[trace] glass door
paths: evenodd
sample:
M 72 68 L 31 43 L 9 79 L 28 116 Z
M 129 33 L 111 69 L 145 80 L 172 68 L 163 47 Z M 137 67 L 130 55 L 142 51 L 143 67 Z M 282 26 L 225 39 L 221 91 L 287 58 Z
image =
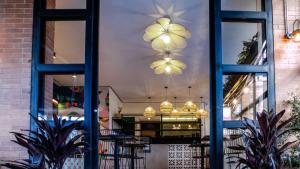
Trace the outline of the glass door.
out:
M 247 1 L 237 0 L 215 0 L 210 2 L 210 27 L 211 75 L 211 106 L 212 110 L 211 117 L 211 167 L 220 169 L 223 168 L 235 168 L 236 162 L 229 157 L 243 155 L 243 152 L 232 151 L 226 147 L 241 143 L 241 139 L 229 139 L 240 134 L 237 129 L 243 127 L 241 121 L 245 117 L 256 119 L 256 113 L 265 110 L 270 110 L 275 108 L 274 75 L 273 50 L 272 15 L 272 0 L 251 0 Z
M 70 166 L 68 162 L 71 164 L 75 163 L 80 168 L 94 169 L 98 168 L 98 92 L 98 33 L 99 11 L 99 1 L 95 0 L 44 0 L 40 1 L 34 1 L 33 43 L 32 60 L 32 84 L 31 113 L 37 117 L 43 117 L 44 120 L 52 121 L 52 114 L 55 113 L 69 121 L 78 120 L 82 120 L 82 126 L 76 132 L 84 132 L 84 141 L 87 143 L 83 149 L 85 150 L 83 154 L 77 154 L 67 160 L 66 164 L 68 168 L 75 168 L 75 166 Z M 35 124 L 31 120 L 31 128 L 36 129 Z

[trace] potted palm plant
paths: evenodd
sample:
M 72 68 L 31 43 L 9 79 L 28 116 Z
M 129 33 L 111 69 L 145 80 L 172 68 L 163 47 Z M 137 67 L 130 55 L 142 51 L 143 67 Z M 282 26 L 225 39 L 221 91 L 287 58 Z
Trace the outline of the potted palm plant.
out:
M 84 142 L 80 140 L 83 136 L 82 134 L 78 134 L 72 137 L 69 137 L 73 131 L 80 126 L 80 122 L 73 122 L 69 123 L 65 120 L 53 113 L 53 124 L 49 122 L 44 119 L 40 120 L 37 118 L 31 115 L 37 126 L 37 131 L 29 130 L 25 130 L 29 134 L 25 134 L 22 132 L 11 132 L 14 136 L 16 140 L 11 140 L 21 146 L 27 149 L 31 159 L 24 159 L 12 161 L 4 161 L 0 166 L 2 166 L 13 169 L 46 169 L 44 168 L 53 169 L 62 169 L 66 159 L 76 153 L 81 151 L 81 147 L 84 146 Z
M 230 147 L 227 148 L 242 151 L 246 154 L 243 156 L 230 157 L 237 159 L 237 167 L 243 166 L 243 168 L 258 169 L 281 169 L 283 166 L 282 156 L 285 151 L 298 143 L 298 140 L 292 141 L 288 141 L 278 146 L 277 142 L 280 138 L 286 134 L 293 131 L 298 130 L 298 129 L 289 127 L 293 117 L 289 118 L 290 119 L 280 121 L 286 111 L 282 111 L 276 114 L 277 113 L 263 111 L 262 113 L 257 113 L 257 118 L 259 127 L 258 128 L 254 121 L 247 118 L 243 121 L 245 129 L 242 129 L 242 133 L 243 145 L 239 145 Z

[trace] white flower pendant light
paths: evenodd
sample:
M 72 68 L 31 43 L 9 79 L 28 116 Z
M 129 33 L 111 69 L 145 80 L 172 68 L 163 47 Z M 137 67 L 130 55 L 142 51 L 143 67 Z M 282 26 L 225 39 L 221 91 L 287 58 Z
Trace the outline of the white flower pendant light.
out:
M 179 48 L 182 49 L 186 47 L 187 45 L 186 39 L 190 38 L 191 34 L 183 25 L 172 23 L 171 19 L 166 17 L 162 17 L 164 18 L 159 18 L 155 23 L 147 27 L 144 34 L 143 39 L 148 42 L 151 42 L 152 47 L 154 50 L 169 49 L 171 49 L 170 50 Z
M 171 58 L 175 58 L 181 56 L 183 56 L 182 51 L 181 49 L 172 49 L 174 50 L 166 49 L 161 49 L 159 50 L 158 51 L 157 57 L 158 56 L 164 58 L 168 57 Z
M 182 70 L 186 68 L 186 65 L 182 62 L 180 60 L 176 60 L 168 57 L 162 60 L 158 60 L 153 62 L 149 67 L 155 71 L 155 74 L 165 74 L 169 75 L 174 74 L 182 74 Z

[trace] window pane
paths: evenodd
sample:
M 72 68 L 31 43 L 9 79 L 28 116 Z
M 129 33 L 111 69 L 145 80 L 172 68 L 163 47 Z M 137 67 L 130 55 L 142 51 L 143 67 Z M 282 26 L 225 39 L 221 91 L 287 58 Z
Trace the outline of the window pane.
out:
M 229 147 L 240 145 L 243 145 L 243 141 L 241 137 L 241 130 L 237 129 L 224 129 L 223 132 L 224 140 L 223 138 L 224 158 L 224 169 L 231 169 L 236 168 L 237 163 L 237 159 L 234 157 L 242 157 L 245 155 L 243 151 L 230 149 Z M 242 166 L 241 167 L 242 169 Z
M 46 0 L 46 9 L 86 9 L 86 0 Z
M 44 98 L 42 103 L 40 103 L 39 113 L 48 119 L 52 119 L 52 114 L 55 113 L 67 119 L 72 120 L 84 120 L 84 86 L 83 88 L 84 81 L 84 75 L 44 75 Z
M 80 63 L 84 63 L 85 49 L 85 21 L 46 21 L 44 27 L 45 29 L 44 40 L 42 44 L 43 54 L 42 59 L 44 63 L 49 64 L 57 64 Z
M 255 112 L 260 112 L 267 109 L 267 74 L 260 74 L 256 74 L 240 75 L 227 75 L 223 76 L 223 96 L 224 101 L 223 106 L 223 120 L 242 120 L 244 116 L 254 120 Z
M 222 22 L 222 56 L 223 64 L 242 64 L 261 65 L 267 63 L 266 50 L 266 43 L 263 29 L 263 25 L 260 23 L 250 23 L 228 22 Z
M 262 9 L 262 7 L 261 0 L 221 0 L 221 5 L 222 10 L 226 10 L 241 11 L 261 11 Z
M 83 169 L 84 167 L 84 146 L 81 146 L 79 150 L 79 152 L 74 153 L 74 154 L 67 158 L 64 164 L 63 168 L 65 169 L 69 169 L 74 168 Z M 71 139 L 80 134 L 83 134 L 84 131 L 82 130 L 75 130 L 70 134 L 69 139 Z M 83 137 L 78 140 L 83 141 L 84 139 L 84 137 Z

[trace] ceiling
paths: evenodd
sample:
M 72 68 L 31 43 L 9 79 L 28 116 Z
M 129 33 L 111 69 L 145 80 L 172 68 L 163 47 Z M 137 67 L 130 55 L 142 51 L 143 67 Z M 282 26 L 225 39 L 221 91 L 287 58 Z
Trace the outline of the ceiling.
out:
M 100 12 L 100 84 L 112 86 L 123 101 L 138 101 L 145 100 L 149 95 L 155 100 L 161 100 L 164 96 L 164 86 L 169 86 L 169 97 L 176 96 L 180 99 L 188 97 L 188 86 L 192 86 L 192 97 L 198 98 L 202 95 L 208 97 L 209 91 L 209 47 L 208 8 L 208 0 L 166 0 L 162 1 L 140 0 L 102 0 Z M 153 61 L 159 58 L 148 42 L 143 41 L 143 34 L 146 27 L 154 22 L 156 18 L 149 16 L 152 14 L 159 14 L 156 8 L 157 4 L 166 10 L 174 4 L 174 12 L 183 11 L 185 12 L 178 18 L 178 22 L 186 26 L 192 32 L 192 36 L 188 41 L 188 47 L 183 51 L 184 55 L 178 58 L 187 64 L 187 66 L 182 75 L 167 76 L 163 75 L 155 75 L 149 66 Z
M 100 62 L 100 85 L 105 86 L 111 86 L 124 102 L 144 102 L 149 95 L 155 100 L 160 101 L 164 98 L 164 86 L 169 86 L 169 97 L 177 96 L 181 100 L 187 99 L 188 95 L 188 86 L 192 86 L 191 95 L 195 99 L 201 96 L 208 98 L 209 94 L 209 21 L 208 0 L 127 0 L 101 0 L 100 17 L 100 44 L 99 48 Z M 155 21 L 155 16 L 159 14 L 160 8 L 173 13 L 175 22 L 182 24 L 190 30 L 192 37 L 187 41 L 188 45 L 183 51 L 184 55 L 177 58 L 187 64 L 187 68 L 184 70 L 182 75 L 167 76 L 163 75 L 155 75 L 148 65 L 159 58 L 149 44 L 143 40 L 143 34 L 146 27 Z M 59 58 L 55 62 L 74 63 L 79 63 L 83 62 L 84 42 L 82 35 L 84 32 L 84 24 L 79 22 L 77 27 L 73 24 L 69 24 L 69 29 L 73 31 L 61 31 L 67 28 L 57 28 L 55 38 L 55 50 Z M 61 83 L 69 83 L 62 78 L 60 78 Z M 69 0 L 65 0 L 66 4 L 58 4 L 65 6 Z M 182 15 L 177 17 L 177 13 Z M 55 27 L 59 27 L 58 23 Z

